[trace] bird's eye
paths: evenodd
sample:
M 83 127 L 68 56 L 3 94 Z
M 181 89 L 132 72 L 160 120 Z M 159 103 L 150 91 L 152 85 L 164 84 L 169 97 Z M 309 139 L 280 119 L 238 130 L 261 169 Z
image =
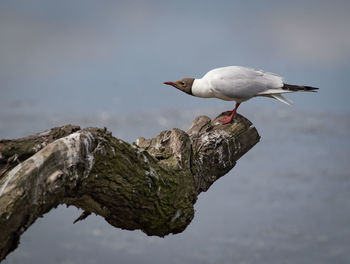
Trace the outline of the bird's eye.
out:
M 183 81 L 181 82 L 182 86 L 185 86 L 185 82 Z

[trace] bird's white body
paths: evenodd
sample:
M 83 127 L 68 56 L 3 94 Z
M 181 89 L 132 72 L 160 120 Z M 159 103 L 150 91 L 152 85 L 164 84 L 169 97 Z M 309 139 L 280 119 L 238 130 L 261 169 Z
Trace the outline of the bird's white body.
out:
M 192 86 L 192 93 L 194 96 L 206 98 L 217 98 L 229 101 L 243 102 L 255 96 L 266 96 L 275 98 L 285 103 L 290 104 L 290 101 L 281 96 L 281 93 L 292 92 L 287 90 L 283 90 L 282 88 L 284 84 L 282 77 L 276 74 L 241 66 L 229 66 L 227 67 L 217 68 L 212 70 L 207 73 L 200 79 L 195 79 Z
M 164 82 L 164 84 L 172 86 L 186 93 L 197 97 L 208 98 L 217 98 L 229 101 L 236 101 L 235 109 L 221 113 L 224 115 L 229 115 L 222 118 L 220 120 L 222 124 L 227 124 L 232 121 L 236 113 L 237 109 L 241 103 L 248 100 L 253 97 L 260 96 L 271 97 L 289 105 L 292 102 L 282 96 L 283 93 L 287 93 L 301 91 L 308 91 L 312 92 L 319 89 L 315 87 L 295 85 L 287 84 L 283 82 L 283 78 L 277 74 L 240 66 L 229 66 L 211 70 L 200 79 L 188 78 L 183 78 L 174 82 Z

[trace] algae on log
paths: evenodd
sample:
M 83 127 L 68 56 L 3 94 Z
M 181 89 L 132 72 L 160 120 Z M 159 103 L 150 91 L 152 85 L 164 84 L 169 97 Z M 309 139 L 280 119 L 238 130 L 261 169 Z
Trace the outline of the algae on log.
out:
M 140 229 L 148 235 L 164 236 L 170 233 L 178 233 L 183 231 L 194 217 L 194 204 L 199 193 L 208 189 L 213 182 L 233 168 L 237 160 L 259 141 L 258 133 L 248 120 L 238 114 L 232 123 L 223 126 L 217 121 L 219 117 L 212 121 L 206 116 L 197 117 L 186 132 L 176 128 L 171 131 L 163 131 L 155 139 L 138 138 L 133 145 L 113 137 L 106 129 L 90 128 L 83 129 L 70 125 L 57 128 L 22 139 L 0 141 L 0 260 L 17 247 L 20 236 L 36 219 L 60 204 L 73 205 L 84 210 L 85 216 L 92 212 L 101 216 L 113 226 L 130 230 Z

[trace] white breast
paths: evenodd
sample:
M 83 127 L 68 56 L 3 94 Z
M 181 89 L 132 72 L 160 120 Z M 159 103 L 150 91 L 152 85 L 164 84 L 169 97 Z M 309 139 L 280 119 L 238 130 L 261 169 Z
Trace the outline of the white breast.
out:
M 192 86 L 192 95 L 199 97 L 206 98 L 215 97 L 212 89 L 209 82 L 205 79 L 195 79 Z

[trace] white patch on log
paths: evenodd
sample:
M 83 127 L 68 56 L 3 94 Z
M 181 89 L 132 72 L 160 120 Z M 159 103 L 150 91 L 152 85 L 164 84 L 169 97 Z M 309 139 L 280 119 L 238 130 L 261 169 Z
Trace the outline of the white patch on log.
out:
M 51 184 L 55 182 L 56 180 L 62 176 L 63 172 L 61 170 L 57 170 L 55 171 L 47 178 L 46 182 L 47 184 Z
M 90 132 L 89 131 L 86 135 L 86 139 L 85 137 L 83 141 L 84 142 L 86 154 L 86 158 L 88 162 L 88 166 L 85 171 L 84 173 L 84 177 L 88 176 L 91 170 L 93 165 L 94 157 L 90 150 L 92 143 L 94 139 L 94 138 Z M 114 153 L 115 153 L 113 148 L 112 148 Z
M 42 152 L 41 150 L 35 154 L 26 161 L 27 162 L 33 162 L 38 172 L 38 175 L 37 175 L 35 180 L 33 204 L 38 204 L 38 200 L 39 196 L 38 192 L 39 190 L 39 186 L 41 182 L 42 178 L 41 177 L 41 169 L 45 161 L 45 157 L 44 155 L 45 151 L 43 150 Z
M 19 164 L 8 173 L 7 178 L 3 185 L 1 186 L 0 193 L 0 197 L 3 194 L 7 186 L 11 180 L 19 171 L 22 168 L 22 164 Z
M 116 157 L 115 148 L 111 146 L 111 151 L 113 152 L 113 156 Z M 133 146 L 133 145 L 132 144 L 132 146 Z
M 153 178 L 154 177 L 159 180 L 159 176 L 152 166 L 150 164 L 150 174 Z
M 34 155 L 27 160 L 32 160 L 34 163 L 37 169 L 40 170 L 41 166 L 43 165 L 44 161 L 43 155 L 39 154 L 41 155 L 37 154 L 39 155 Z
M 91 150 L 94 139 L 93 135 L 89 132 L 83 133 L 77 132 L 58 140 L 62 142 L 65 145 L 66 149 L 62 150 L 65 154 L 64 170 L 70 169 L 73 173 L 71 180 L 76 179 L 79 177 L 77 170 L 74 167 L 73 171 L 71 168 L 76 166 L 79 162 L 83 162 L 86 166 L 85 170 L 82 176 L 84 177 L 88 176 L 93 166 L 94 158 L 93 152 Z M 82 147 L 85 148 L 83 152 Z
M 154 177 L 155 178 L 159 180 L 159 176 L 152 166 L 147 157 L 144 153 L 140 153 L 143 155 L 143 159 L 145 163 L 147 163 L 149 167 L 149 171 L 147 171 L 144 173 L 148 176 Z
M 238 154 L 241 150 L 241 146 L 240 141 L 236 140 L 234 140 L 234 144 L 235 148 L 234 155 Z
M 35 180 L 34 193 L 33 204 L 38 204 L 38 200 L 39 196 L 38 194 L 39 190 L 39 186 L 41 182 L 41 179 L 38 175 Z
M 213 133 L 208 133 L 201 137 L 201 140 L 199 149 L 210 146 L 212 144 L 216 144 L 212 147 L 217 150 L 215 151 L 218 155 L 218 161 L 225 169 L 227 166 L 231 166 L 234 161 L 232 160 L 233 156 L 239 153 L 241 149 L 241 147 L 240 143 L 236 138 L 232 137 L 225 131 L 216 131 Z M 204 161 L 202 156 L 199 156 L 200 166 L 202 166 Z M 228 156 L 224 155 L 226 149 L 227 147 L 227 152 Z M 232 154 L 231 150 L 233 144 L 233 147 L 234 151 Z
M 219 160 L 220 164 L 223 164 L 224 169 L 226 166 L 226 162 L 225 164 L 223 157 L 224 147 L 222 144 L 218 149 L 217 151 L 219 155 Z
M 36 144 L 33 148 L 34 151 L 37 152 L 41 149 L 41 144 Z
M 160 149 L 162 145 L 158 142 L 157 142 L 154 147 L 157 151 L 158 150 Z
M 148 159 L 144 153 L 140 153 L 143 155 L 143 159 L 145 163 L 149 164 L 149 160 Z
M 182 210 L 178 209 L 173 217 L 172 216 L 171 222 L 173 222 L 180 217 L 181 213 L 181 211 Z
M 80 158 L 81 153 L 80 150 L 81 143 L 80 140 L 80 133 L 76 132 L 77 133 L 70 134 L 70 135 L 60 139 L 57 140 L 60 141 L 65 145 L 67 149 L 66 152 L 66 159 L 65 164 L 66 168 L 68 168 L 74 165 L 76 165 Z

